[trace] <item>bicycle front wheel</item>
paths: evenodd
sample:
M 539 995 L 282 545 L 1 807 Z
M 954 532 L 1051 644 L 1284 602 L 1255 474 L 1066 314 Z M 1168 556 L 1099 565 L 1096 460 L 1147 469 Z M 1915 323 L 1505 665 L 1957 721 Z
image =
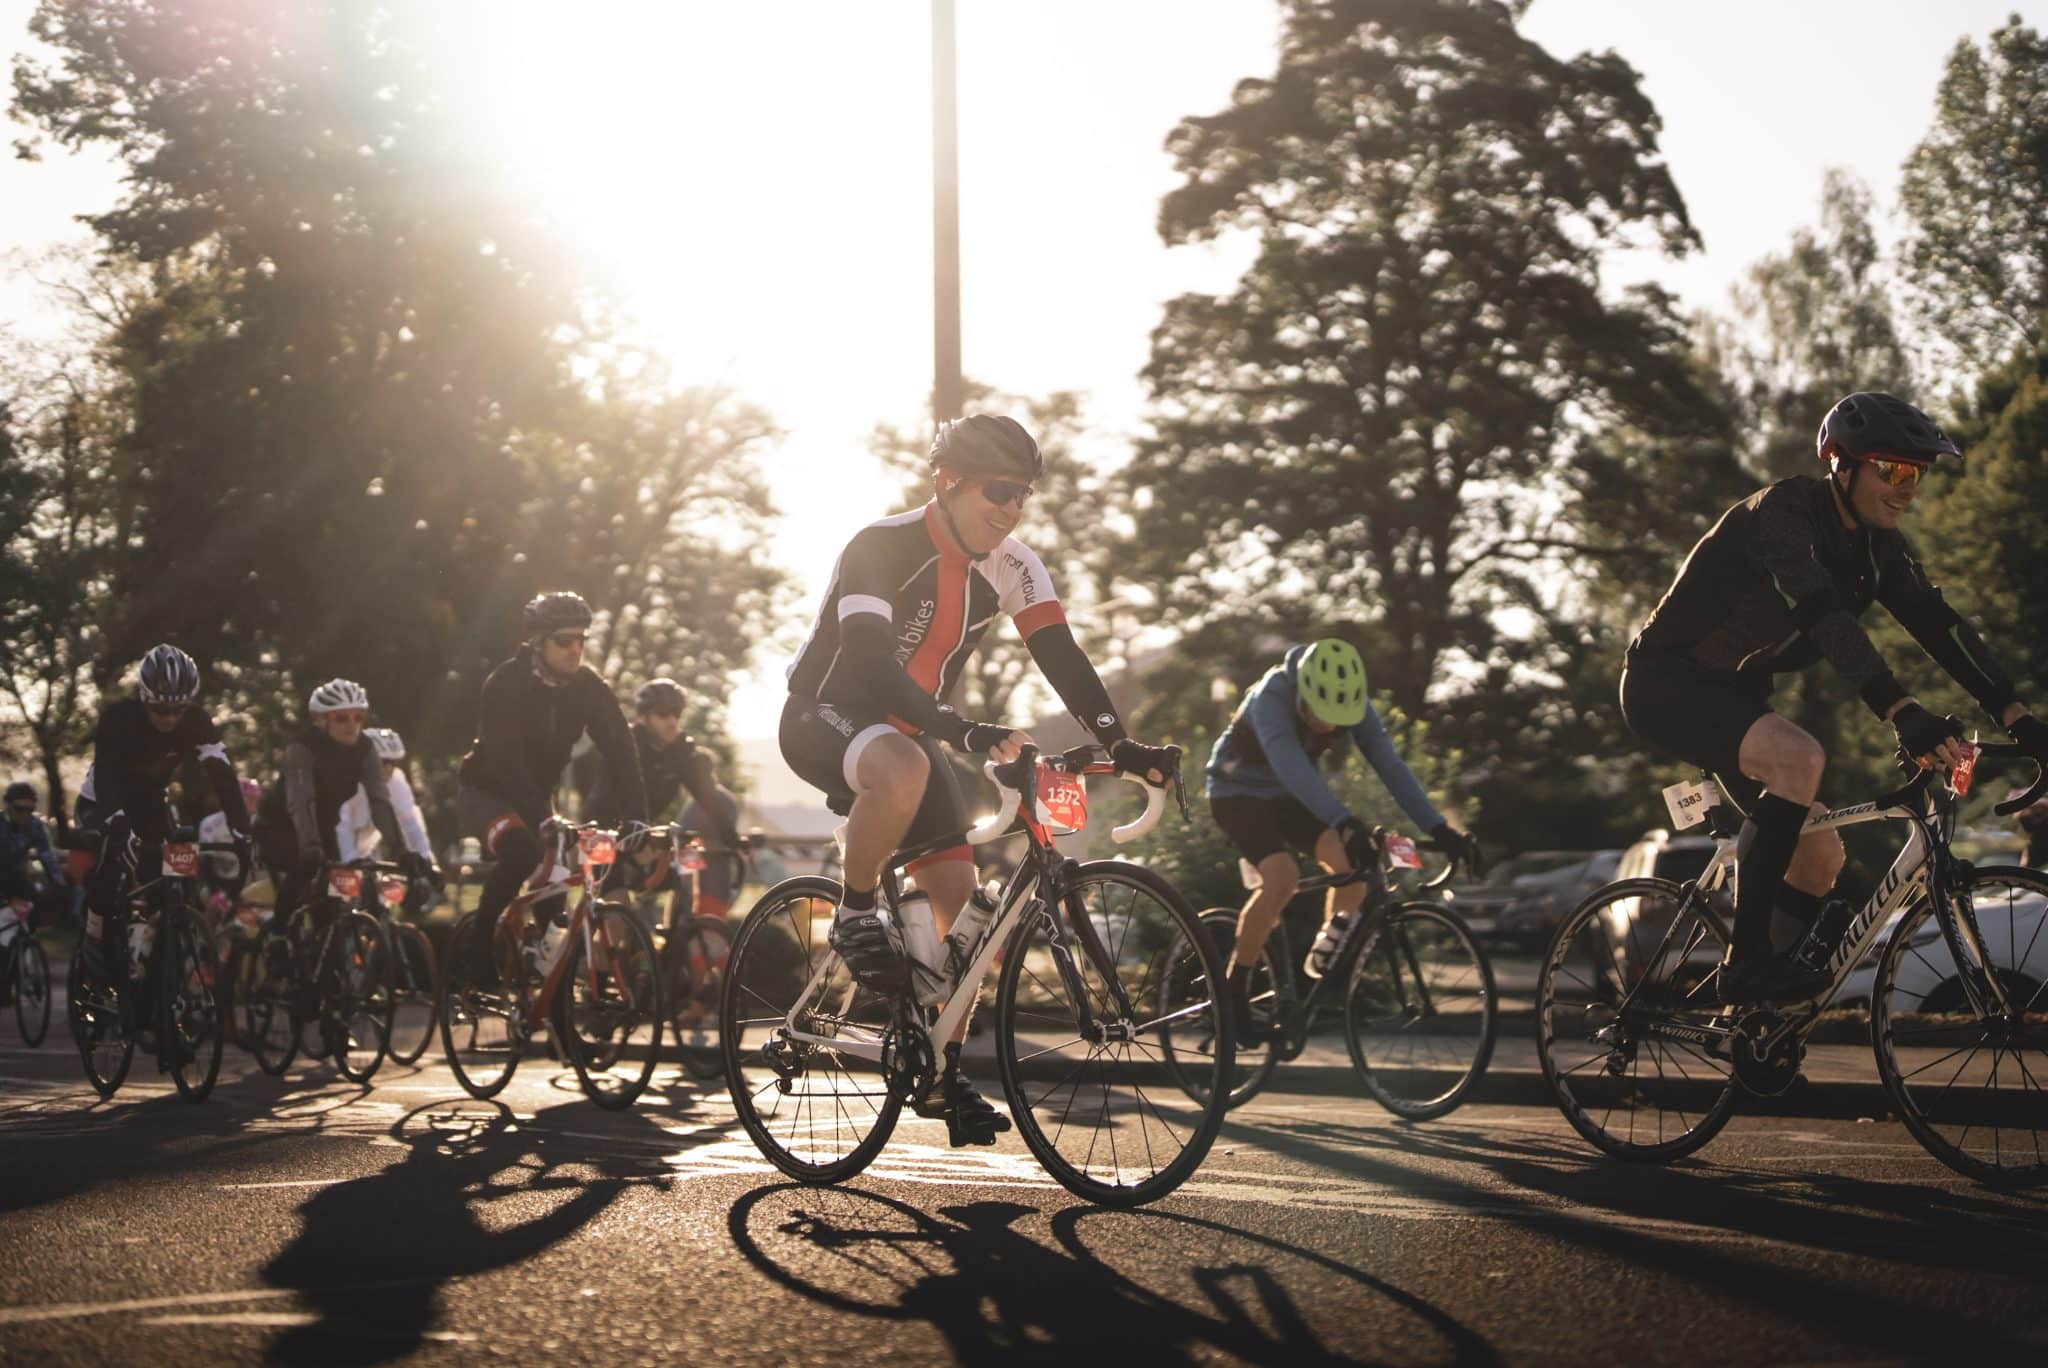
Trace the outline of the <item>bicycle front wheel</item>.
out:
M 498 957 L 499 983 L 480 984 L 472 967 L 477 958 L 472 944 L 480 931 L 473 911 L 459 918 L 449 939 L 449 961 L 441 975 L 438 1012 L 444 1051 L 457 1082 L 469 1095 L 480 1100 L 494 1097 L 510 1083 L 524 1052 L 527 1037 L 524 1012 L 519 1009 L 519 989 L 524 973 L 515 939 L 501 935 L 493 948 Z
M 1965 933 L 1963 956 L 1956 956 L 1929 899 L 1923 897 L 1904 913 L 1882 952 L 1872 989 L 1872 1028 L 1877 1067 L 1907 1127 L 1927 1150 L 1957 1172 L 1999 1187 L 2031 1187 L 2048 1181 L 2048 929 L 2048 876 L 2020 867 L 1975 866 L 1952 910 Z M 1989 983 L 1994 976 L 2004 993 L 2002 1008 Z
M 1419 901 L 1396 905 L 1370 927 L 1352 968 L 1343 1008 L 1346 1036 L 1353 1064 L 1370 1095 L 1388 1111 L 1409 1121 L 1442 1117 L 1463 1103 L 1488 1067 L 1495 1042 L 1497 1003 L 1491 964 L 1461 920 L 1440 905 Z
M 786 880 L 765 893 L 740 927 L 733 944 L 721 1000 L 719 1031 L 731 1101 L 746 1131 L 766 1158 L 788 1176 L 807 1183 L 840 1183 L 865 1169 L 887 1141 L 900 1114 L 901 1098 L 889 1089 L 878 1056 L 893 1016 L 892 1002 L 859 986 L 826 941 L 841 889 L 838 882 L 815 875 Z
M 663 955 L 667 963 L 666 997 L 678 1050 L 685 1070 L 696 1080 L 709 1081 L 723 1076 L 724 1063 L 719 1043 L 718 1016 L 730 949 L 726 923 L 716 918 L 692 918 L 670 933 Z
M 1222 1014 L 1198 1010 L 1186 1017 L 1178 1016 L 1178 1007 L 1225 1000 L 1222 985 L 1212 989 L 1206 977 L 1206 966 L 1198 955 L 1189 954 L 1175 966 L 1168 997 L 1168 1022 L 1159 1033 L 1160 1052 L 1175 1083 L 1197 1101 L 1207 1101 L 1207 1088 L 1215 1076 L 1214 1059 Z M 1273 1025 L 1265 1045 L 1237 1050 L 1229 1076 L 1226 1106 L 1233 1110 L 1262 1090 L 1278 1065 L 1281 1047 L 1279 1027 Z M 1277 927 L 1252 971 L 1248 992 L 1253 1013 L 1273 1018 L 1277 1011 L 1273 949 L 1279 938 Z M 1239 914 L 1236 909 L 1218 908 L 1202 912 L 1200 921 L 1227 966 L 1234 945 Z
M 38 1048 L 46 1036 L 51 1014 L 51 985 L 48 961 L 42 945 L 34 936 L 23 929 L 15 958 L 15 1014 L 24 1045 Z
M 437 1022 L 438 985 L 431 942 L 421 927 L 408 923 L 392 923 L 391 927 L 393 1011 L 389 1053 L 392 1061 L 411 1066 L 422 1057 L 432 1038 Z
M 109 1005 L 88 1005 L 82 990 L 82 952 L 74 956 L 67 986 L 68 1014 L 72 1032 L 87 1079 L 102 1099 L 111 1097 L 125 1079 L 131 1066 L 134 1041 L 121 1027 L 118 1011 Z
M 223 1051 L 222 1015 L 214 984 L 214 968 L 210 945 L 197 934 L 190 918 L 180 918 L 159 951 L 162 965 L 159 995 L 159 1048 L 181 1096 L 196 1104 L 209 1096 L 217 1079 Z
M 1194 913 L 1171 885 L 1145 868 L 1118 861 L 1095 861 L 1076 868 L 1058 908 L 1041 903 L 1028 910 L 1007 945 L 998 991 L 998 1060 L 1011 1113 L 1027 1146 L 1054 1178 L 1078 1196 L 1105 1206 L 1130 1206 L 1155 1201 L 1181 1185 L 1206 1156 L 1227 1110 L 1235 1056 L 1230 1031 L 1216 1027 L 1218 999 L 1184 992 L 1183 983 L 1223 984 L 1224 961 Z M 1166 1032 L 1203 1029 L 1214 1032 L 1205 1066 L 1191 1053 L 1181 1066 L 1196 1073 L 1194 1088 L 1173 1089 L 1181 1070 L 1167 1066 Z
M 298 1053 L 299 1024 L 294 1012 L 299 993 L 296 955 L 290 934 L 282 924 L 274 923 L 265 929 L 255 945 L 247 974 L 237 983 L 236 998 L 243 1015 L 242 1029 L 247 1045 L 263 1072 L 276 1076 L 288 1069 Z
M 321 959 L 324 981 L 321 1020 L 322 1037 L 343 1077 L 360 1084 L 368 1083 L 382 1063 L 388 1049 L 394 1004 L 389 943 L 377 918 L 356 909 L 341 916 L 329 930 Z
M 1596 891 L 1561 924 L 1540 967 L 1537 989 L 1537 1050 L 1543 1073 L 1566 1118 L 1583 1137 L 1613 1158 L 1665 1163 L 1701 1148 L 1726 1124 L 1736 1106 L 1737 1088 L 1731 1061 L 1723 1045 L 1730 1024 L 1717 999 L 1714 971 L 1724 946 L 1706 918 L 1694 909 L 1681 910 L 1686 889 L 1668 880 L 1645 878 L 1616 882 Z
M 603 902 L 591 907 L 587 935 L 576 935 L 555 1002 L 554 1029 L 587 1097 L 598 1106 L 615 1111 L 629 1106 L 646 1090 L 658 1057 L 663 1012 L 660 978 L 651 937 L 624 902 Z

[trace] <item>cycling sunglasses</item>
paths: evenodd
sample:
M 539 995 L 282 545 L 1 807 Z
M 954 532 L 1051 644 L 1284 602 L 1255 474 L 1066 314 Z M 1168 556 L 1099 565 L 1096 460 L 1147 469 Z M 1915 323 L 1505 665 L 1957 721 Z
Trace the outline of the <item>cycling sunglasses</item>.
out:
M 338 710 L 323 714 L 329 719 L 336 722 L 352 722 L 359 725 L 365 722 L 367 718 L 367 712 L 360 710 Z
M 1034 491 L 1030 483 L 1002 480 L 984 480 L 981 484 L 981 494 L 990 503 L 1000 506 L 1014 504 L 1020 505 L 1031 497 Z
M 1864 463 L 1889 485 L 1900 488 L 1914 488 L 1919 482 L 1926 468 L 1916 462 L 1873 458 Z
M 587 633 L 575 632 L 557 632 L 549 636 L 548 640 L 556 647 L 565 649 L 573 645 L 583 645 L 587 640 Z
M 146 710 L 153 716 L 168 719 L 182 717 L 189 706 L 187 702 L 175 702 L 171 703 L 145 703 Z

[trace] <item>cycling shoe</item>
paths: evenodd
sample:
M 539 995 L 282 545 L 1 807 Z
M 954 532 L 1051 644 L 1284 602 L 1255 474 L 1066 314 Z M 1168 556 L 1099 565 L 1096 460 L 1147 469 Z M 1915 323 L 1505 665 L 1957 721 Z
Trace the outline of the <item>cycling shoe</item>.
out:
M 906 987 L 908 980 L 903 956 L 889 935 L 887 922 L 878 910 L 852 911 L 841 906 L 836 912 L 828 938 L 831 947 L 857 981 L 870 991 L 889 996 L 899 995 Z

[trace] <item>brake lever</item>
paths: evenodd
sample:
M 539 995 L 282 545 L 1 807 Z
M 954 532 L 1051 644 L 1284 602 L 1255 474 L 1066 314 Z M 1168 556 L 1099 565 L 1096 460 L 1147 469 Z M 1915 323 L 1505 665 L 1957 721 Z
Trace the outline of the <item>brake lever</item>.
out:
M 1191 820 L 1191 814 L 1186 796 L 1184 772 L 1177 755 L 1174 770 L 1174 793 L 1176 802 L 1183 821 Z

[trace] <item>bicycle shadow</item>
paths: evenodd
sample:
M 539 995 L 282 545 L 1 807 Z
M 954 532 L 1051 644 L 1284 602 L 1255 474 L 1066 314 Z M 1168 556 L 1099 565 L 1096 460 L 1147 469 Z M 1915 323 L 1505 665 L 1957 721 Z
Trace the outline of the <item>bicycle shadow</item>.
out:
M 1040 1209 L 1008 1201 L 978 1201 L 926 1211 L 872 1191 L 787 1184 L 752 1190 L 732 1207 L 727 1227 L 742 1257 L 775 1282 L 827 1307 L 858 1315 L 930 1325 L 960 1362 L 1195 1362 L 1230 1353 L 1251 1362 L 1354 1363 L 1292 1293 L 1273 1264 L 1282 1256 L 1304 1259 L 1390 1300 L 1434 1335 L 1456 1364 L 1492 1364 L 1498 1357 L 1477 1335 L 1430 1305 L 1318 1253 L 1214 1223 L 1163 1214 L 1064 1209 L 1051 1220 L 1058 1245 L 1043 1244 L 1016 1227 Z M 1181 1228 L 1225 1233 L 1262 1248 L 1265 1257 L 1174 1265 L 1188 1283 L 1175 1294 L 1142 1287 L 1098 1258 L 1074 1234 L 1078 1221 L 1088 1214 L 1119 1222 L 1170 1222 Z
M 418 1106 L 389 1129 L 407 1150 L 402 1160 L 375 1173 L 319 1189 L 301 1205 L 299 1236 L 259 1272 L 264 1283 L 293 1291 L 313 1319 L 283 1330 L 266 1349 L 272 1363 L 371 1364 L 404 1357 L 432 1340 L 458 1339 L 439 1329 L 441 1290 L 451 1282 L 525 1262 L 574 1235 L 635 1182 L 667 1182 L 651 1150 L 629 1144 L 625 1154 L 584 1143 L 574 1134 L 517 1122 L 503 1104 L 458 1098 Z M 559 1197 L 538 1216 L 508 1219 L 504 1213 L 530 1211 L 536 1194 Z

